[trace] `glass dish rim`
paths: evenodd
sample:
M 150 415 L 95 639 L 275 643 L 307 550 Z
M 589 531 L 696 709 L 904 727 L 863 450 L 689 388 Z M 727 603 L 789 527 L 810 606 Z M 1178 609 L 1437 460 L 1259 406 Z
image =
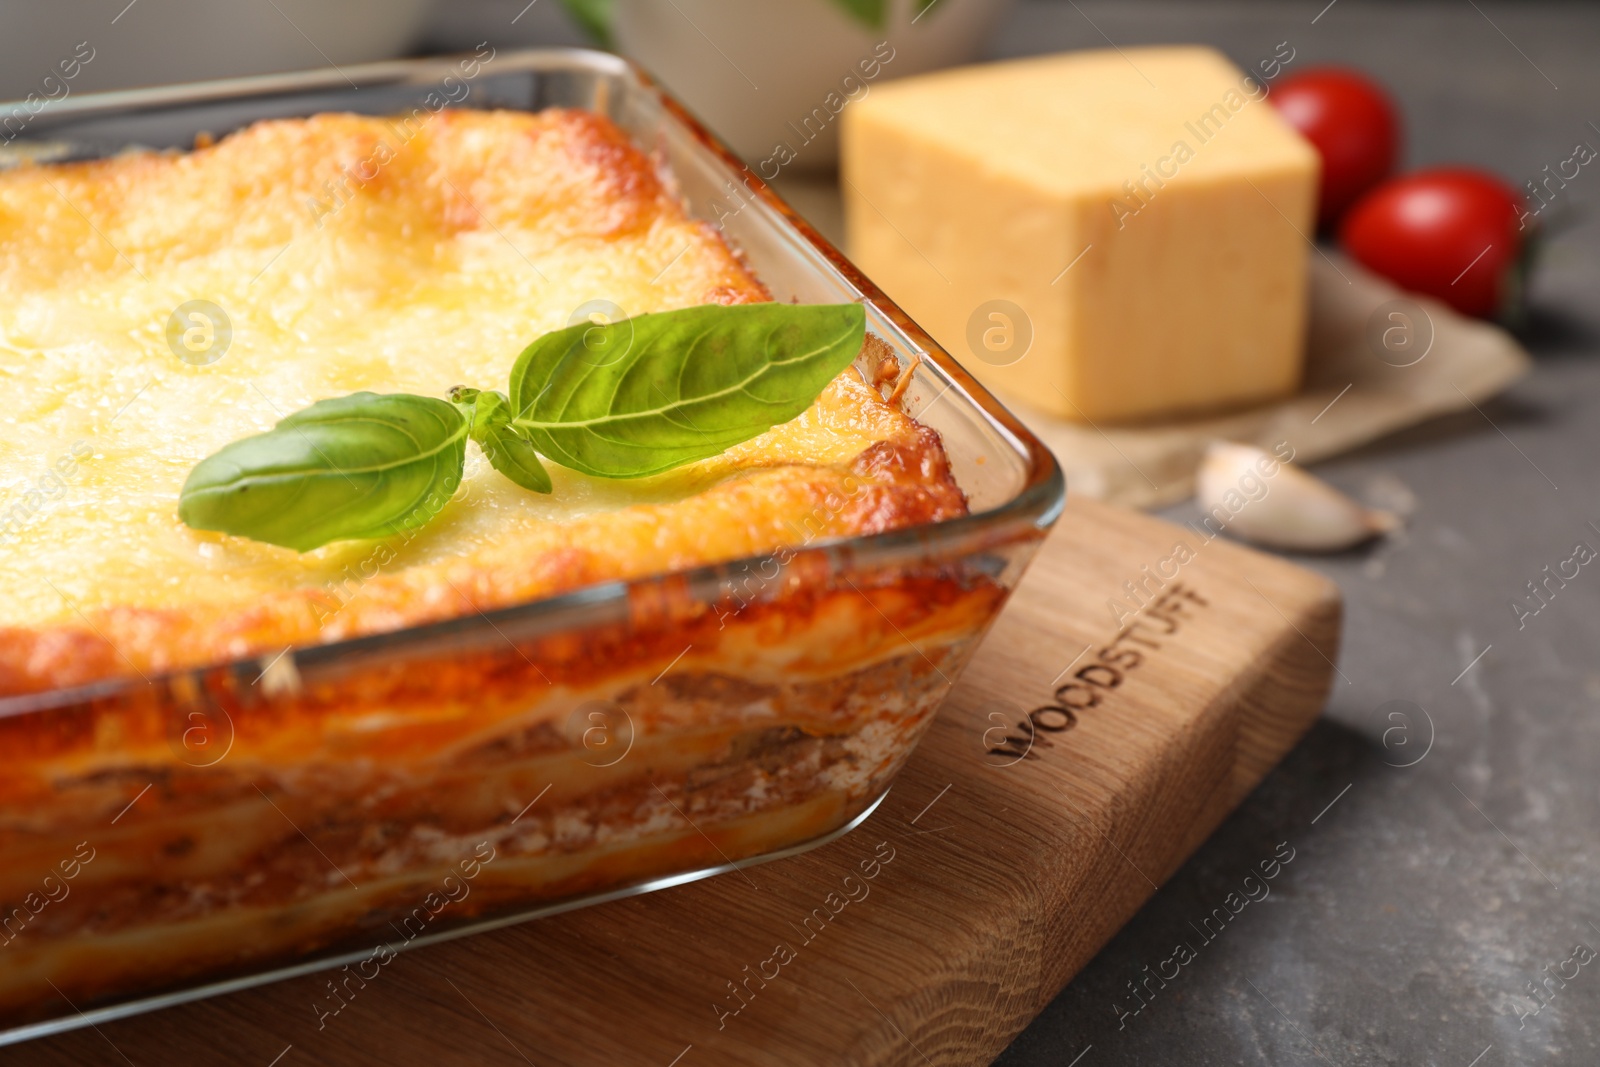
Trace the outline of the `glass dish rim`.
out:
M 1064 509 L 1066 487 L 1062 470 L 1048 448 L 926 332 L 640 66 L 625 57 L 591 48 L 519 48 L 494 57 L 500 73 L 533 73 L 564 69 L 594 72 L 632 80 L 720 164 L 741 178 L 750 196 L 823 259 L 839 278 L 892 324 L 950 383 L 950 389 L 994 428 L 1025 467 L 1023 483 L 1014 496 L 981 512 L 885 531 L 787 547 L 795 552 L 825 552 L 835 564 L 845 556 L 853 567 L 891 564 L 924 557 L 930 545 L 983 544 L 1025 526 L 1048 530 Z M 290 647 L 298 668 L 332 668 L 399 649 L 436 638 L 475 629 L 554 621 L 613 605 L 628 606 L 631 590 L 673 580 L 697 591 L 721 588 L 734 574 L 775 554 L 764 552 L 719 562 L 596 583 L 546 597 L 330 642 Z M 358 83 L 428 85 L 454 70 L 465 52 L 266 75 L 87 93 L 52 101 L 45 112 L 55 117 L 126 114 L 149 109 L 350 88 Z M 174 680 L 221 671 L 236 673 L 260 668 L 260 654 L 147 673 L 139 678 L 115 677 L 0 698 L 0 719 L 65 709 L 156 688 L 170 688 Z M 25 105 L 19 101 L 0 101 L 0 111 Z

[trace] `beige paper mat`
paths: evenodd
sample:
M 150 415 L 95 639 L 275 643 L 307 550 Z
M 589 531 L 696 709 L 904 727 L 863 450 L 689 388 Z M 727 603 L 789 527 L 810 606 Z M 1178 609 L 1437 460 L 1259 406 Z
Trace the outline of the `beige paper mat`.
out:
M 1305 389 L 1290 400 L 1234 414 L 1156 426 L 1100 429 L 1069 423 L 1013 405 L 1013 410 L 1056 452 L 1072 493 L 1149 509 L 1174 503 L 1193 494 L 1196 467 L 1208 441 L 1219 439 L 1253 443 L 1270 450 L 1276 442 L 1288 440 L 1301 464 L 1330 457 L 1438 415 L 1471 408 L 1502 390 L 1532 367 L 1530 357 L 1511 336 L 1497 326 L 1464 317 L 1431 299 L 1408 296 L 1344 258 L 1312 256 L 1311 313 Z

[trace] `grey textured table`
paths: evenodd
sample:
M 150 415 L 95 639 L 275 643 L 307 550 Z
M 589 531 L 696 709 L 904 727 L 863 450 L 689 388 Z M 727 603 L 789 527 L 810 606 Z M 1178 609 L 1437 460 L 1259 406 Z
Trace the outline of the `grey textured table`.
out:
M 1356 496 L 1410 491 L 1416 507 L 1406 532 L 1362 553 L 1305 562 L 1340 582 L 1349 606 L 1341 673 L 1324 719 L 1273 775 L 998 1061 L 1005 1067 L 1199 1064 L 1486 1067 L 1600 1063 L 1600 959 L 1533 1001 L 1526 984 L 1564 968 L 1578 942 L 1600 951 L 1600 817 L 1600 565 L 1587 567 L 1521 629 L 1511 603 L 1583 541 L 1600 551 L 1600 223 L 1581 211 L 1600 202 L 1600 164 L 1590 165 L 1561 194 L 1577 223 L 1551 241 L 1532 293 L 1536 314 L 1524 339 L 1538 359 L 1535 374 L 1482 412 L 1440 420 L 1318 469 Z M 1289 41 L 1298 67 L 1335 60 L 1364 66 L 1392 88 L 1405 109 L 1410 166 L 1455 160 L 1491 167 L 1518 185 L 1570 156 L 1577 141 L 1600 144 L 1600 8 L 1572 4 L 1288 2 L 1107 4 L 1023 3 L 994 42 L 994 56 L 1144 43 L 1207 42 L 1246 64 Z M 1266 899 L 1245 909 L 1142 1009 L 1133 991 L 1194 929 L 1282 841 L 1296 851 Z M 546 3 L 529 11 L 523 41 L 559 39 L 564 32 Z M 441 44 L 472 45 L 474 28 L 459 22 Z M 476 0 L 511 13 L 523 0 Z M 784 190 L 808 210 L 804 185 Z

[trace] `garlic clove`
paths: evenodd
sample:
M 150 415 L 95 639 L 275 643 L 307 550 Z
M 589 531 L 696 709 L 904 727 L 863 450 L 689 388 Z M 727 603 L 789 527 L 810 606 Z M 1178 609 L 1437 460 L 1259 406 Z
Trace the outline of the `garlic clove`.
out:
M 1225 531 L 1237 537 L 1269 547 L 1308 552 L 1330 552 L 1349 548 L 1397 528 L 1400 520 L 1388 512 L 1366 508 L 1298 466 L 1253 446 L 1215 441 L 1207 449 L 1197 473 L 1197 501 L 1203 513 L 1201 521 L 1211 532 Z

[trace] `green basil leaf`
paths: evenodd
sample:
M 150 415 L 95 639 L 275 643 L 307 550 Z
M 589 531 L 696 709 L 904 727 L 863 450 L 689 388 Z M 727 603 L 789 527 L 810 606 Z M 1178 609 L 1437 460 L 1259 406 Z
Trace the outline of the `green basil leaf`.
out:
M 470 401 L 472 405 L 470 436 L 479 446 L 494 469 L 524 489 L 541 493 L 551 493 L 553 488 L 549 474 L 539 459 L 533 444 L 511 426 L 512 412 L 507 398 L 499 392 L 461 389 L 452 391 L 452 400 L 460 404 Z
M 190 527 L 242 536 L 304 552 L 336 540 L 381 538 L 424 524 L 440 511 L 461 483 L 469 421 L 455 405 L 442 400 L 404 394 L 381 395 L 365 392 L 319 402 L 282 420 L 270 431 L 232 443 L 194 467 L 180 493 L 179 516 Z
M 535 492 L 547 494 L 553 491 L 550 475 L 539 459 L 534 444 L 507 427 L 490 429 L 479 445 L 493 468 L 523 488 Z
M 469 419 L 471 419 L 477 398 L 482 391 L 475 388 L 463 386 L 455 386 L 450 388 L 447 394 L 449 401 L 457 405 Z
M 730 306 L 708 305 L 640 316 L 604 325 L 581 323 L 540 337 L 519 356 L 509 382 L 515 425 L 546 457 L 582 473 L 609 478 L 641 477 L 714 456 L 804 412 L 827 385 L 855 359 L 865 338 L 865 310 L 860 304 L 802 305 L 762 303 Z
M 852 17 L 870 27 L 876 29 L 882 29 L 886 21 L 886 0 L 835 0 L 836 4 Z

